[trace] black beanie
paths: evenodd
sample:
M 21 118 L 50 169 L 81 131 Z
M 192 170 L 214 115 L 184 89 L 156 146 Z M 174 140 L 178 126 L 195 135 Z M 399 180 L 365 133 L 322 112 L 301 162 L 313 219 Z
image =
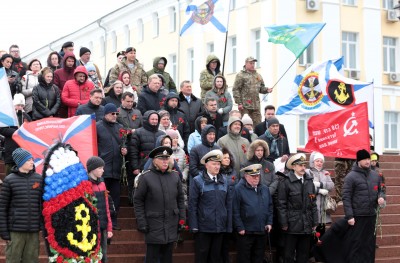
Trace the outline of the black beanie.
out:
M 105 163 L 102 158 L 95 156 L 93 156 L 88 159 L 86 164 L 87 170 L 88 174 L 89 173 L 94 170 L 100 167 L 104 167 L 105 165 Z
M 79 55 L 80 57 L 84 54 L 88 52 L 90 52 L 91 54 L 91 52 L 88 48 L 84 47 L 81 47 L 80 50 Z
M 370 159 L 370 154 L 367 150 L 363 149 L 358 151 L 357 151 L 356 155 L 357 161 L 358 162 L 365 159 Z
M 271 125 L 275 124 L 279 124 L 279 120 L 277 118 L 273 117 L 269 119 L 268 120 L 268 129 Z

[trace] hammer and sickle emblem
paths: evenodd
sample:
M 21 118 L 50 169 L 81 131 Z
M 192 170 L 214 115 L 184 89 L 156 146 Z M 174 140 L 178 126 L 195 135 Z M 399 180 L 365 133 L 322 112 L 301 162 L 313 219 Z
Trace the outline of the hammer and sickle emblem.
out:
M 77 247 L 81 250 L 85 252 L 92 250 L 96 243 L 96 239 L 97 239 L 96 233 L 92 234 L 92 236 L 91 241 L 88 240 L 90 232 L 92 231 L 91 227 L 89 223 L 90 217 L 89 212 L 89 208 L 85 206 L 82 202 L 79 206 L 75 206 L 75 221 L 81 221 L 82 223 L 81 225 L 77 224 L 76 227 L 77 232 L 81 232 L 82 236 L 81 242 L 74 238 L 74 233 L 70 232 L 68 233 L 67 238 L 71 245 Z
M 358 134 L 358 129 L 357 131 L 356 127 L 358 124 L 354 115 L 355 115 L 353 111 L 352 116 L 346 120 L 343 130 L 344 128 L 344 137 L 351 135 Z M 350 127 L 348 127 L 348 126 L 350 122 Z

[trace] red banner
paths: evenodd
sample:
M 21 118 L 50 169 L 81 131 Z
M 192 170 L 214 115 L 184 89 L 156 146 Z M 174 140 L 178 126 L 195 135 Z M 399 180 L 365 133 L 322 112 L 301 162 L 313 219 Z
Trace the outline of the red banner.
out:
M 308 133 L 309 137 L 308 142 L 305 147 L 305 151 L 316 151 L 320 152 L 326 156 L 345 158 L 356 159 L 356 152 L 361 149 L 365 149 L 369 151 L 370 146 L 369 137 L 368 110 L 367 101 L 354 107 L 334 112 L 311 117 L 308 122 Z
M 60 142 L 69 144 L 78 152 L 80 160 L 85 167 L 87 159 L 94 155 L 97 155 L 97 147 L 96 124 L 95 115 L 81 115 L 65 119 L 59 118 L 46 118 L 36 121 L 25 123 L 14 133 L 13 140 L 17 142 L 19 146 L 27 150 L 33 155 L 36 171 L 41 174 L 44 160 L 49 148 L 55 143 Z

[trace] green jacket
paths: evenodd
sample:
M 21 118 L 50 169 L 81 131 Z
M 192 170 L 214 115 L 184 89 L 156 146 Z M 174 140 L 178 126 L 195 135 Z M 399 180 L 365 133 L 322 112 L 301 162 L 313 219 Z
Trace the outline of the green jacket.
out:
M 133 69 L 129 69 L 129 68 L 126 62 L 126 58 L 124 58 L 121 62 L 117 63 L 111 70 L 110 75 L 110 83 L 114 83 L 118 78 L 120 73 L 126 70 L 130 72 L 131 74 L 131 83 L 132 87 L 136 87 L 137 88 L 138 96 L 142 90 L 142 86 L 147 84 L 148 79 L 145 71 L 143 68 L 142 64 L 137 60 L 135 60 L 135 66 Z
M 255 110 L 260 109 L 260 101 L 259 94 L 267 94 L 267 88 L 264 83 L 263 79 L 261 75 L 255 71 L 251 72 L 246 70 L 243 68 L 236 76 L 233 88 L 232 90 L 234 99 L 236 104 L 242 104 L 245 109 Z
M 164 87 L 170 91 L 177 93 L 176 84 L 175 84 L 173 79 L 169 73 L 162 70 L 158 69 L 158 63 L 161 58 L 162 60 L 163 58 L 165 67 L 166 67 L 167 63 L 167 59 L 164 57 L 155 57 L 153 61 L 153 69 L 149 71 L 147 71 L 147 77 L 149 77 L 154 74 L 160 74 L 163 76 L 164 80 Z
M 201 94 L 201 98 L 204 102 L 205 95 L 208 91 L 212 89 L 215 76 L 220 75 L 222 75 L 220 71 L 220 65 L 221 65 L 220 61 L 217 56 L 211 54 L 207 57 L 206 62 L 206 69 L 202 70 L 200 74 L 200 80 Z M 212 60 L 217 60 L 217 66 L 215 70 L 215 74 L 209 69 L 209 65 Z

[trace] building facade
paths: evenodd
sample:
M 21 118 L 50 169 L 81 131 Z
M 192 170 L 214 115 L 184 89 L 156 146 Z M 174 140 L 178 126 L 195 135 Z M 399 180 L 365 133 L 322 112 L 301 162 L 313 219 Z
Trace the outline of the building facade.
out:
M 59 49 L 65 41 L 75 42 L 75 53 L 78 57 L 80 46 L 88 47 L 92 52 L 91 60 L 97 64 L 105 77 L 108 71 L 117 61 L 116 54 L 130 46 L 137 48 L 137 57 L 147 71 L 151 69 L 154 57 L 163 56 L 169 60 L 166 68 L 177 84 L 184 80 L 192 80 L 195 95 L 200 95 L 199 74 L 205 67 L 207 54 L 214 53 L 224 62 L 224 73 L 230 88 L 233 84 L 235 76 L 241 69 L 247 56 L 253 56 L 258 59 L 257 70 L 262 75 L 267 86 L 274 85 L 294 60 L 293 54 L 282 46 L 269 43 L 265 26 L 271 25 L 326 22 L 325 27 L 310 46 L 279 82 L 262 106 L 272 104 L 278 107 L 284 100 L 287 93 L 286 88 L 292 85 L 294 77 L 312 63 L 345 56 L 345 75 L 363 81 L 374 81 L 374 121 L 375 129 L 370 131 L 375 138 L 375 150 L 380 153 L 400 153 L 400 76 L 399 49 L 400 23 L 393 10 L 393 0 L 237 0 L 218 0 L 230 7 L 228 30 L 227 35 L 216 31 L 180 36 L 179 32 L 184 22 L 185 7 L 193 1 L 171 0 L 137 0 L 104 16 L 75 32 L 56 40 L 28 55 L 24 59 L 39 58 L 43 63 L 51 51 Z M 292 151 L 307 142 L 307 121 L 309 116 L 286 116 L 277 116 L 286 125 Z M 224 55 L 226 41 L 226 55 Z

